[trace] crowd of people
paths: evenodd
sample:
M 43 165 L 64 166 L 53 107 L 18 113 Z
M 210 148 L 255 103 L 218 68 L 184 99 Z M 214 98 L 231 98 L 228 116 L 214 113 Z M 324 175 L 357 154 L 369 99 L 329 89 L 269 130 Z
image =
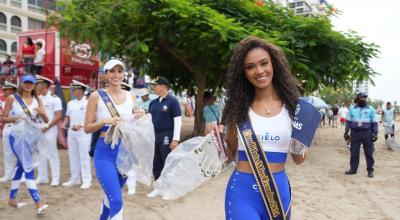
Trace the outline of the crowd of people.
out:
M 111 59 L 104 66 L 107 86 L 92 92 L 87 84 L 74 80 L 71 85 L 73 99 L 68 102 L 64 119 L 60 98 L 49 90 L 54 81 L 40 75 L 40 63 L 36 57 L 42 57 L 39 44 L 32 53 L 33 43 L 27 39 L 24 51 L 25 72 L 34 74 L 23 74 L 19 86 L 7 81 L 2 88 L 7 97 L 2 115 L 3 128 L 4 175 L 0 181 L 12 181 L 8 204 L 19 208 L 23 206 L 16 198 L 23 174 L 29 192 L 36 205 L 38 215 L 49 207 L 41 201 L 37 184 L 49 184 L 54 187 L 72 187 L 78 184 L 83 191 L 89 189 L 93 183 L 90 157 L 92 157 L 96 178 L 102 189 L 103 198 L 100 219 L 123 219 L 123 205 L 122 188 L 127 184 L 131 195 L 135 193 L 136 182 L 142 180 L 142 175 L 134 169 L 127 170 L 122 168 L 140 166 L 143 158 L 135 157 L 137 148 L 127 145 L 131 139 L 125 135 L 134 134 L 140 137 L 140 129 L 133 131 L 128 125 L 142 126 L 134 122 L 151 115 L 153 146 L 141 146 L 153 153 L 151 175 L 155 181 L 159 178 L 169 155 L 181 144 L 182 115 L 193 117 L 197 110 L 193 91 L 189 91 L 182 104 L 170 92 L 170 81 L 162 75 L 152 82 L 151 90 L 157 95 L 153 100 L 147 88 L 134 91 L 125 81 L 126 66 L 121 60 Z M 300 84 L 290 72 L 286 58 L 280 48 L 259 38 L 250 37 L 239 42 L 232 55 L 228 70 L 229 77 L 223 109 L 216 101 L 215 93 L 207 90 L 204 95 L 203 117 L 205 124 L 205 135 L 216 131 L 225 133 L 227 162 L 237 161 L 237 165 L 230 178 L 226 188 L 225 207 L 226 219 L 290 219 L 292 195 L 288 176 L 284 168 L 289 155 L 296 164 L 301 164 L 307 159 L 308 151 L 318 125 L 325 125 L 326 118 L 330 127 L 345 127 L 344 139 L 351 143 L 350 169 L 345 172 L 348 176 L 358 172 L 360 144 L 364 145 L 368 176 L 373 178 L 374 164 L 374 143 L 378 136 L 378 120 L 374 109 L 366 103 L 366 94 L 358 93 L 355 104 L 349 108 L 345 105 L 318 110 L 300 98 Z M 61 183 L 60 170 L 60 159 L 57 147 L 57 134 L 59 126 L 67 131 L 70 175 L 67 181 Z M 382 118 L 385 128 L 385 138 L 394 137 L 393 112 L 388 102 Z M 39 158 L 38 175 L 34 180 L 34 158 Z M 146 196 L 153 198 L 161 193 L 155 189 Z M 47 173 L 48 161 L 50 165 L 51 175 Z M 85 91 L 90 91 L 88 98 Z

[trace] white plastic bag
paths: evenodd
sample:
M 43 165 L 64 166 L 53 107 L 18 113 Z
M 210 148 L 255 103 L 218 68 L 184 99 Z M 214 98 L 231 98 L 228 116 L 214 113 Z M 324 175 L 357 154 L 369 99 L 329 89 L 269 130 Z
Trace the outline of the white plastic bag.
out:
M 38 162 L 39 154 L 43 154 L 39 145 L 38 144 L 38 140 L 44 140 L 44 136 L 38 127 L 32 122 L 28 121 L 28 119 L 23 119 L 25 120 L 20 120 L 15 123 L 11 128 L 10 135 L 10 142 L 19 162 L 21 162 L 25 172 L 29 172 L 36 166 Z
M 159 191 L 163 198 L 168 200 L 172 199 L 176 199 L 184 195 L 193 190 L 212 177 L 216 176 L 225 168 L 224 165 L 225 160 L 222 160 L 219 153 L 216 140 L 213 133 L 211 133 L 205 137 L 194 137 L 178 145 L 168 156 L 163 169 L 161 175 L 154 184 L 155 190 Z
M 152 121 L 151 114 L 147 114 L 133 121 L 123 121 L 116 125 L 111 143 L 116 144 L 119 137 L 121 138 L 117 160 L 117 166 L 120 173 L 126 175 L 132 171 L 135 173 L 137 181 L 149 186 L 151 185 L 152 179 L 152 173 L 154 156 L 155 136 L 154 129 Z

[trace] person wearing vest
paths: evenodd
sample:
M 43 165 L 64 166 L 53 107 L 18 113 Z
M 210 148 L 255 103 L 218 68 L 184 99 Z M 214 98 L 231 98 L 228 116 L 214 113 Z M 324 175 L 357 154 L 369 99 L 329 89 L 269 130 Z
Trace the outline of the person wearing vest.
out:
M 24 203 L 15 201 L 17 196 L 23 173 L 25 176 L 25 182 L 29 192 L 36 205 L 37 213 L 40 214 L 49 206 L 42 203 L 34 177 L 34 169 L 32 163 L 32 151 L 30 150 L 28 154 L 26 152 L 28 146 L 25 145 L 19 146 L 13 133 L 13 127 L 22 120 L 29 120 L 32 124 L 36 124 L 37 119 L 41 118 L 44 122 L 48 123 L 48 118 L 45 111 L 44 104 L 41 98 L 36 96 L 35 87 L 36 78 L 31 75 L 24 75 L 21 79 L 21 84 L 18 92 L 8 96 L 6 102 L 2 117 L 3 122 L 12 124 L 11 132 L 8 138 L 13 152 L 17 160 L 16 170 L 15 171 L 10 190 L 9 205 L 20 208 L 26 204 Z M 22 137 L 26 140 L 32 140 L 33 137 Z M 30 164 L 32 166 L 27 168 L 26 164 Z M 30 149 L 36 148 L 34 146 L 29 146 Z M 26 153 L 20 153 L 24 151 Z
M 90 188 L 92 180 L 89 151 L 91 140 L 91 135 L 84 132 L 83 128 L 87 105 L 87 99 L 84 93 L 89 87 L 83 83 L 75 80 L 72 80 L 72 89 L 75 99 L 68 102 L 66 114 L 62 126 L 63 128 L 68 129 L 68 137 L 67 137 L 71 176 L 68 181 L 61 184 L 66 187 L 69 187 L 80 184 L 82 179 L 81 189 L 86 189 Z
M 39 160 L 37 184 L 45 183 L 49 183 L 48 174 L 48 165 L 47 161 L 49 161 L 51 170 L 52 177 L 51 186 L 55 187 L 60 184 L 60 160 L 57 145 L 57 131 L 58 133 L 57 124 L 61 121 L 62 113 L 62 106 L 61 99 L 56 95 L 52 95 L 50 89 L 50 85 L 54 83 L 53 81 L 47 78 L 40 75 L 36 75 L 36 89 L 39 95 L 43 100 L 46 111 L 49 121 L 43 130 L 46 140 L 38 143 L 45 146 L 47 154 L 42 156 Z
M 378 122 L 376 114 L 375 109 L 367 104 L 367 94 L 363 92 L 359 92 L 356 97 L 356 104 L 349 109 L 349 113 L 347 118 L 345 131 L 344 138 L 346 141 L 350 139 L 351 145 L 350 169 L 344 173 L 347 175 L 352 175 L 356 174 L 359 165 L 360 149 L 361 143 L 363 146 L 367 164 L 368 177 L 372 178 L 375 175 L 373 174 L 374 168 L 374 158 L 373 154 L 375 149 L 373 144 L 378 138 Z M 351 129 L 350 135 L 348 134 Z
M 11 123 L 6 123 L 2 122 L 3 124 L 2 137 L 3 151 L 4 171 L 4 176 L 0 178 L 0 182 L 6 182 L 11 180 L 12 178 L 15 165 L 15 162 L 13 153 L 11 147 L 9 143 L 9 138 L 10 129 L 12 125 Z M 10 95 L 14 94 L 18 88 L 17 85 L 7 81 L 5 81 L 3 86 L 1 88 L 3 91 L 5 98 L 6 98 Z M 1 107 L 3 111 L 4 110 L 5 104 L 5 102 L 3 102 Z M 13 116 L 13 112 L 11 111 L 9 112 L 10 116 Z

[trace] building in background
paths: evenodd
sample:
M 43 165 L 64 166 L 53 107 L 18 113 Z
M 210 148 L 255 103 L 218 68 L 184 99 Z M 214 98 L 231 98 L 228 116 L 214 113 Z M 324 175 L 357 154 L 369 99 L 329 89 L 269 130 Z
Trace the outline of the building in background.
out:
M 278 1 L 292 10 L 293 10 L 294 14 L 309 17 L 307 16 L 325 15 L 329 6 L 327 1 L 325 0 L 285 0 L 287 1 L 278 0 Z
M 15 62 L 15 58 L 17 51 L 18 47 L 17 42 L 17 33 L 24 31 L 39 29 L 44 29 L 45 27 L 46 16 L 45 13 L 45 5 L 47 2 L 49 10 L 56 10 L 55 0 L 0 0 L 0 62 L 4 61 L 6 53 L 10 55 Z

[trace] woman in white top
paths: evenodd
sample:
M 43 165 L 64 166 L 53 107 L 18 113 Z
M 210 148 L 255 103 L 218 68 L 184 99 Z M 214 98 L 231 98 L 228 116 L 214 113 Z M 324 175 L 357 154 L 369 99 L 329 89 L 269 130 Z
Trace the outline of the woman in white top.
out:
M 21 79 L 21 84 L 18 92 L 7 97 L 5 107 L 3 113 L 3 121 L 6 123 L 16 123 L 23 119 L 33 122 L 40 116 L 46 124 L 48 120 L 42 101 L 37 97 L 34 89 L 36 80 L 32 75 L 24 75 Z M 32 163 L 32 150 L 35 146 L 17 144 L 17 137 L 13 133 L 14 124 L 9 135 L 10 145 L 17 160 L 17 169 L 13 178 L 8 205 L 19 207 L 24 203 L 17 203 L 16 198 L 21 181 L 22 176 L 25 172 L 25 181 L 29 192 L 36 205 L 38 213 L 39 214 L 43 212 L 43 210 L 47 208 L 47 204 L 41 204 L 38 190 L 34 178 L 34 171 Z M 32 141 L 32 136 L 28 137 L 21 137 L 24 139 Z M 24 111 L 23 106 L 27 108 L 28 111 Z M 13 116 L 9 115 L 12 110 Z M 21 106 L 19 100 L 23 103 Z
M 108 84 L 106 90 L 100 90 L 91 94 L 88 100 L 84 127 L 85 133 L 92 133 L 96 131 L 101 130 L 100 136 L 96 143 L 94 154 L 94 162 L 97 178 L 103 189 L 105 196 L 103 203 L 103 207 L 100 220 L 105 220 L 110 218 L 112 220 L 122 219 L 123 204 L 121 190 L 126 182 L 127 177 L 120 174 L 117 168 L 116 160 L 118 155 L 118 148 L 121 141 L 114 148 L 109 144 L 105 144 L 104 139 L 105 135 L 109 127 L 117 125 L 120 120 L 129 120 L 133 115 L 135 98 L 127 91 L 122 90 L 121 85 L 124 78 L 125 66 L 120 60 L 110 60 L 104 65 L 105 73 Z M 112 117 L 108 109 L 100 95 L 105 91 L 118 112 L 119 117 Z
M 282 51 L 276 46 L 254 37 L 250 37 L 240 42 L 232 55 L 228 71 L 229 79 L 227 90 L 228 99 L 224 109 L 222 121 L 227 127 L 227 140 L 231 156 L 238 154 L 238 164 L 229 181 L 226 191 L 225 207 L 226 219 L 243 220 L 265 220 L 270 218 L 254 176 L 248 159 L 239 138 L 236 126 L 240 126 L 247 121 L 251 122 L 258 140 L 266 155 L 270 170 L 273 176 L 279 192 L 286 219 L 290 219 L 290 207 L 291 199 L 289 182 L 285 170 L 285 165 L 291 139 L 292 125 L 292 120 L 295 114 L 297 100 L 299 96 L 299 84 L 289 71 L 286 58 Z M 307 154 L 303 156 L 292 154 L 292 158 L 297 165 L 305 160 Z

